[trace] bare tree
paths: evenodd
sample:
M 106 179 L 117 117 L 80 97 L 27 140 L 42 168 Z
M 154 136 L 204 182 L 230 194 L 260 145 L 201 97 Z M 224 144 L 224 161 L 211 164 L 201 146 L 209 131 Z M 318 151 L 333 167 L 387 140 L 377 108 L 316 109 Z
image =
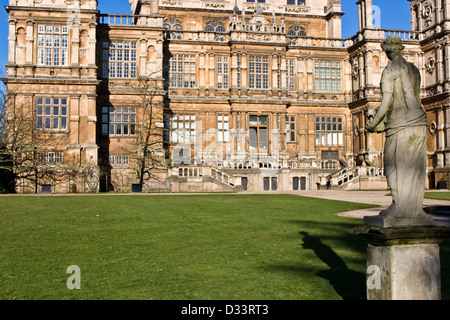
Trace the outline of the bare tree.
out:
M 14 191 L 14 174 L 12 170 L 11 170 L 13 162 L 12 161 L 11 156 L 8 151 L 7 138 L 6 115 L 6 104 L 7 100 L 5 87 L 1 86 L 0 91 L 0 192 L 10 192 Z
M 32 119 L 29 115 L 29 106 L 18 98 L 15 90 L 10 88 L 1 91 L 0 110 L 0 137 L 2 147 L 0 151 L 0 168 L 9 171 L 14 174 L 17 179 L 18 175 L 22 178 L 36 180 L 39 159 L 36 154 L 36 149 L 33 142 L 32 131 Z
M 39 183 L 45 180 L 51 181 L 53 184 L 61 182 L 64 178 L 64 168 L 59 164 L 48 162 L 41 157 L 41 152 L 45 146 L 51 145 L 55 140 L 52 132 L 40 132 L 36 128 L 36 118 L 32 103 L 29 99 L 20 94 L 18 85 L 9 84 L 8 87 L 3 89 L 0 93 L 0 169 L 9 172 L 14 181 L 13 184 L 17 187 L 21 186 L 24 191 L 27 187 L 29 191 L 38 192 Z
M 135 169 L 138 182 L 141 187 L 146 179 L 157 179 L 157 175 L 154 173 L 154 169 L 165 166 L 165 152 L 163 140 L 164 132 L 164 120 L 163 116 L 164 102 L 164 97 L 165 93 L 162 81 L 155 80 L 153 73 L 147 76 L 138 76 L 138 85 L 134 88 L 138 93 L 141 100 L 137 108 L 137 113 L 139 117 L 136 128 L 135 161 Z

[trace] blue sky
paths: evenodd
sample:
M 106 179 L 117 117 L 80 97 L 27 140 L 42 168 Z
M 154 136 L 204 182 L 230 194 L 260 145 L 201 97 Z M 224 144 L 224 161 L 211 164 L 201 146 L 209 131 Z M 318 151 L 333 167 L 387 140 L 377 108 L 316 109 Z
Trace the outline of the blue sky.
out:
M 373 0 L 373 4 L 380 8 L 381 17 L 380 28 L 403 30 L 410 30 L 410 25 L 409 2 L 406 0 Z M 358 30 L 358 18 L 356 0 L 342 0 L 342 10 L 345 14 L 342 18 L 342 36 L 345 38 L 353 36 Z M 0 70 L 3 70 L 7 60 L 8 17 L 4 6 L 8 4 L 9 0 L 0 0 Z M 103 13 L 115 13 L 130 14 L 131 12 L 128 0 L 98 0 L 98 9 Z

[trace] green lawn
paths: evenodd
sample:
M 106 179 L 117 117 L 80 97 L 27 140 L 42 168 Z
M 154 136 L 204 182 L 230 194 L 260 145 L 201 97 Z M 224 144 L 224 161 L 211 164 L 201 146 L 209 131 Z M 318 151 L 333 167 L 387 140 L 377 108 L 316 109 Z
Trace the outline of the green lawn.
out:
M 339 217 L 333 213 L 367 207 L 365 205 L 287 195 L 217 195 L 135 195 L 0 197 L 0 299 L 153 299 L 157 300 L 242 299 L 255 300 L 278 299 L 365 299 L 365 242 L 353 234 L 353 229 L 362 220 Z M 69 290 L 66 285 L 67 277 L 66 268 L 71 265 L 78 265 L 81 271 L 81 289 Z M 443 294 L 449 281 L 443 276 Z M 443 271 L 448 270 L 447 263 L 443 261 Z M 446 257 L 449 250 L 445 246 Z
M 425 192 L 425 198 L 431 199 L 444 200 L 450 200 L 450 192 L 448 191 L 441 191 L 437 192 Z

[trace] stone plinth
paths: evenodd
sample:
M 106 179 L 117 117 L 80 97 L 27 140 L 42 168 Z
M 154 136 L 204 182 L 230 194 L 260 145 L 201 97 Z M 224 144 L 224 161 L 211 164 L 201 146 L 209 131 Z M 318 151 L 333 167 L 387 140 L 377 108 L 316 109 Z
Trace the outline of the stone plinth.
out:
M 439 244 L 450 236 L 450 228 L 444 227 L 424 227 L 382 228 L 366 225 L 355 228 L 354 232 L 369 242 L 367 253 L 367 300 L 439 300 L 441 296 L 441 286 Z
M 434 221 L 433 216 L 426 214 L 424 211 L 423 214 L 413 218 L 409 217 L 404 218 L 392 217 L 382 214 L 375 216 L 368 216 L 364 217 L 364 224 L 368 226 L 373 226 L 381 228 L 392 228 L 403 227 L 426 226 L 434 226 Z

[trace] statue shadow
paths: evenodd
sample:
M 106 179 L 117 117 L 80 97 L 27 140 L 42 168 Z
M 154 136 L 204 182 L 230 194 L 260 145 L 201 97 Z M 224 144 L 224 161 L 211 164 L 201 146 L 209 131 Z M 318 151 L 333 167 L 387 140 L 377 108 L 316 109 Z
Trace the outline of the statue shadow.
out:
M 366 278 L 365 274 L 349 269 L 341 257 L 327 245 L 322 242 L 320 238 L 309 235 L 308 232 L 299 232 L 303 237 L 303 242 L 302 247 L 305 249 L 309 249 L 313 250 L 316 256 L 326 264 L 330 268 L 327 270 L 320 270 L 316 272 L 318 276 L 328 280 L 333 287 L 337 294 L 345 300 L 358 300 L 366 298 Z

